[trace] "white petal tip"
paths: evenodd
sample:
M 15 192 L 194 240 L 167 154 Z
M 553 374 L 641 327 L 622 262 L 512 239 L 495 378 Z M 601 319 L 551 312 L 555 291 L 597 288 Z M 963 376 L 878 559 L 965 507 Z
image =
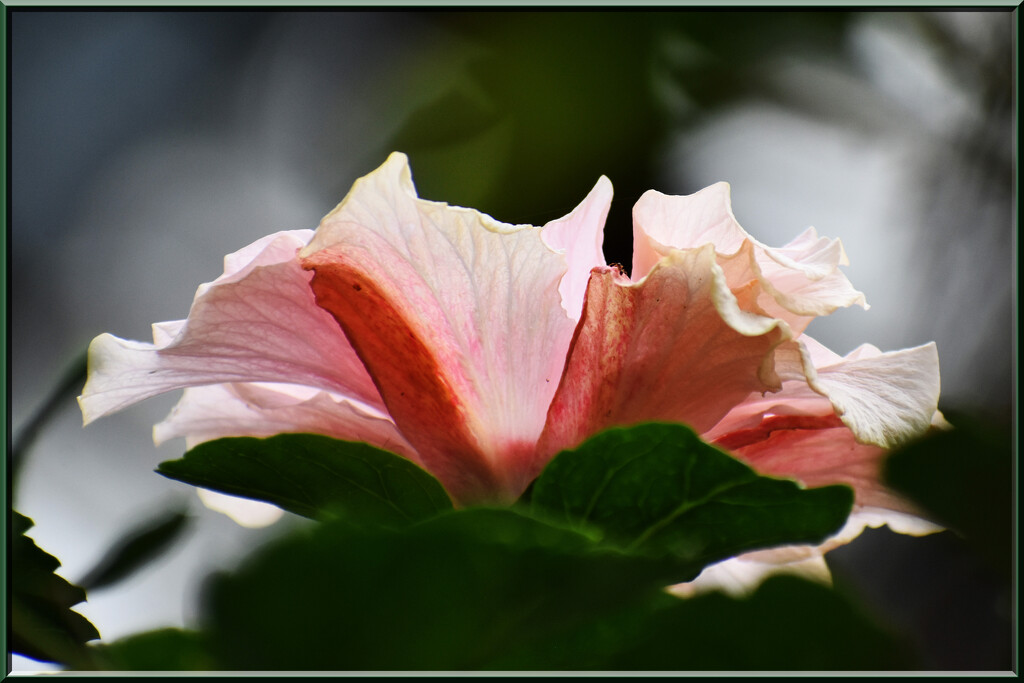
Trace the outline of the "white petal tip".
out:
M 228 516 L 241 526 L 248 528 L 262 528 L 273 524 L 283 516 L 283 510 L 275 506 L 257 501 L 237 497 L 199 488 L 197 493 L 204 506 Z

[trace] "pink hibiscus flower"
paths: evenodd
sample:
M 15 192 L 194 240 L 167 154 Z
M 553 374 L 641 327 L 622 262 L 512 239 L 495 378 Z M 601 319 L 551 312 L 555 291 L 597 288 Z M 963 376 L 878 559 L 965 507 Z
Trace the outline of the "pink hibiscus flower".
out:
M 845 482 L 854 488 L 858 513 L 916 533 L 930 528 L 879 482 L 879 465 L 886 451 L 940 423 L 938 359 L 934 343 L 888 354 L 866 345 L 841 358 L 802 333 L 812 318 L 865 300 L 838 269 L 847 263 L 841 244 L 809 229 L 783 248 L 768 248 L 747 235 L 731 214 L 727 184 L 719 183 L 688 197 L 645 193 L 634 208 L 633 278 L 606 264 L 600 246 L 613 190 L 604 176 L 574 212 L 542 227 L 503 224 L 480 212 L 417 198 L 405 156 L 397 153 L 360 181 L 314 231 L 280 231 L 226 257 L 223 276 L 199 287 L 187 320 L 154 324 L 152 345 L 100 334 L 89 348 L 89 378 L 80 401 L 86 423 L 168 390 L 186 389 L 169 417 L 153 429 L 156 442 L 184 435 L 189 445 L 222 437 L 308 432 L 373 444 L 411 459 L 436 476 L 458 503 L 509 501 L 518 497 L 555 454 L 608 427 L 658 420 L 685 423 L 765 474 L 794 478 L 810 486 Z

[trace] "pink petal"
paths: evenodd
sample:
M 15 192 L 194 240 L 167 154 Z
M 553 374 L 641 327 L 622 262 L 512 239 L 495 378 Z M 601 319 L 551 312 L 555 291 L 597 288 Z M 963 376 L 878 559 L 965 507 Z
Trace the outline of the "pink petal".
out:
M 821 316 L 830 314 L 839 308 L 857 305 L 868 309 L 864 295 L 853 287 L 837 266 L 849 263 L 839 241 L 818 238 L 811 227 L 804 235 L 812 235 L 816 240 L 800 249 L 793 248 L 797 241 L 802 241 L 803 235 L 781 249 L 763 248 L 755 249 L 756 263 L 759 269 L 761 282 L 783 309 L 801 316 Z
M 834 415 L 853 432 L 858 442 L 891 448 L 923 434 L 931 427 L 941 427 L 946 423 L 937 409 L 940 392 L 938 357 L 934 343 L 899 351 L 883 353 L 871 345 L 863 345 L 842 358 L 804 334 L 796 340 L 785 342 L 775 351 L 776 370 L 783 381 L 782 390 L 771 395 L 752 394 L 738 404 L 717 424 L 703 435 L 707 440 L 714 440 L 733 432 L 758 427 L 764 416 L 805 416 L 826 417 Z
M 633 277 L 638 278 L 647 273 L 657 261 L 672 249 L 686 249 L 712 243 L 721 258 L 736 255 L 747 242 L 752 247 L 747 258 L 726 271 L 728 285 L 735 290 L 751 279 L 758 280 L 763 290 L 756 303 L 767 315 L 786 321 L 795 333 L 801 332 L 813 317 L 828 314 L 839 308 L 856 304 L 867 308 L 863 295 L 854 289 L 837 267 L 849 263 L 840 242 L 819 237 L 811 227 L 783 248 L 770 248 L 756 241 L 745 232 L 732 214 L 728 183 L 719 183 L 687 196 L 669 196 L 653 191 L 645 192 L 634 208 L 634 248 Z
M 726 285 L 722 269 L 716 264 L 714 248 L 708 245 L 699 249 L 669 252 L 639 283 L 632 283 L 613 267 L 595 268 L 592 273 L 582 317 L 574 337 L 563 376 L 550 409 L 540 450 L 548 455 L 576 445 L 603 428 L 655 420 L 686 422 L 699 432 L 709 429 L 751 392 L 777 391 L 781 385 L 772 368 L 773 351 L 789 334 L 779 321 L 746 312 Z M 756 296 L 751 288 L 740 297 Z
M 798 340 L 784 343 L 776 353 L 776 369 L 784 379 L 781 391 L 770 395 L 751 394 L 703 435 L 705 439 L 737 455 L 763 474 L 793 478 L 811 487 L 842 483 L 853 486 L 858 504 L 915 514 L 913 507 L 882 486 L 880 467 L 890 448 L 926 432 L 933 425 L 939 393 L 937 356 L 933 345 L 885 354 L 865 344 L 843 359 L 805 335 Z
M 418 457 L 389 418 L 345 399 L 308 387 L 274 384 L 235 383 L 187 388 L 169 416 L 154 427 L 154 440 L 159 444 L 174 437 L 186 437 L 189 449 L 199 443 L 224 437 L 245 436 L 265 437 L 283 433 L 313 433 L 350 441 L 361 441 L 419 462 Z
M 767 418 L 758 429 L 735 433 L 720 438 L 712 443 L 734 453 L 762 474 L 795 479 L 811 488 L 835 484 L 845 484 L 854 488 L 856 504 L 867 505 L 911 512 L 912 508 L 881 484 L 881 465 L 888 451 L 878 446 L 858 443 L 852 432 L 835 415 L 820 418 L 779 416 Z
M 565 254 L 569 268 L 559 286 L 563 307 L 573 320 L 578 320 L 581 312 L 591 269 L 606 264 L 602 249 L 604 225 L 608 214 L 612 197 L 612 184 L 606 177 L 601 176 L 596 185 L 580 205 L 568 215 L 545 225 L 541 233 L 545 241 L 552 249 Z
M 302 269 L 295 254 L 311 238 L 311 231 L 289 231 L 268 236 L 225 258 L 225 273 L 215 281 L 199 286 L 187 321 L 162 322 L 153 326 L 154 344 L 124 340 L 105 333 L 93 340 L 89 350 L 89 377 L 80 400 L 85 424 L 142 400 L 177 388 L 231 382 L 266 381 L 309 385 L 348 396 L 375 407 L 382 407 L 379 395 L 358 358 L 330 315 L 317 306 L 308 283 L 312 275 Z
M 689 249 L 712 243 L 717 253 L 734 254 L 749 236 L 739 225 L 732 213 L 728 183 L 720 182 L 691 195 L 671 196 L 651 190 L 644 193 L 633 208 L 634 236 L 634 248 L 632 276 L 636 281 L 645 276 L 669 249 Z
M 784 380 L 780 391 L 766 394 L 754 392 L 736 405 L 713 427 L 702 434 L 704 440 L 711 442 L 728 435 L 733 441 L 742 440 L 745 444 L 757 439 L 736 436 L 740 433 L 762 429 L 762 423 L 766 418 L 787 416 L 792 417 L 828 418 L 828 424 L 840 424 L 830 400 L 811 388 L 804 375 L 801 344 L 814 365 L 831 365 L 843 359 L 806 335 L 800 337 L 800 345 L 792 341 L 783 343 L 776 351 L 776 369 L 781 370 Z
M 800 371 L 813 390 L 829 399 L 837 414 L 856 437 L 858 442 L 892 448 L 922 435 L 931 427 L 936 415 L 940 389 L 940 381 L 937 348 L 934 342 L 904 350 L 883 353 L 867 345 L 860 347 L 841 361 L 824 367 L 816 368 L 805 343 L 797 343 L 801 354 Z M 779 362 L 778 371 L 787 378 L 794 373 L 793 363 Z
M 785 381 L 781 391 L 767 394 L 753 393 L 746 399 L 733 408 L 711 429 L 703 433 L 702 437 L 707 441 L 714 441 L 724 436 L 730 436 L 750 430 L 760 430 L 766 417 L 790 417 L 798 419 L 808 417 L 815 419 L 822 417 L 834 418 L 835 423 L 840 424 L 828 399 L 816 393 L 803 381 Z
M 575 325 L 563 308 L 559 285 L 567 271 L 567 258 L 546 245 L 538 227 L 506 225 L 478 212 L 417 198 L 405 156 L 393 153 L 381 168 L 358 181 L 341 205 L 324 219 L 313 240 L 302 253 L 304 266 L 315 273 L 312 283 L 319 305 L 331 313 L 348 336 L 379 388 L 390 415 L 426 465 L 457 499 L 512 498 L 523 490 L 537 469 L 535 448 Z

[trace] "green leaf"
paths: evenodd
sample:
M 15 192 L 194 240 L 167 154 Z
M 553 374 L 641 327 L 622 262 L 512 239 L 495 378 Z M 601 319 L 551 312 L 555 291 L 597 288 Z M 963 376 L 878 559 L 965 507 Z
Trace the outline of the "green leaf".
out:
M 346 442 L 311 434 L 283 434 L 264 439 L 247 437 L 222 439 L 201 444 L 186 453 L 182 459 L 160 463 L 157 472 L 172 479 L 233 495 L 269 502 L 293 513 L 316 519 L 325 519 L 339 514 L 355 522 L 400 525 L 426 518 L 451 508 L 451 502 L 440 483 L 430 475 L 406 459 L 363 443 Z
M 795 482 L 760 476 L 746 465 L 702 441 L 688 426 L 653 423 L 634 427 L 611 429 L 590 439 L 576 449 L 557 454 L 535 482 L 531 498 L 532 513 L 595 535 L 613 546 L 633 552 L 673 556 L 680 564 L 679 582 L 694 578 L 705 565 L 746 551 L 786 544 L 818 544 L 843 526 L 852 506 L 853 492 L 843 485 L 804 490 Z
M 111 547 L 100 561 L 78 581 L 79 585 L 91 591 L 114 584 L 130 575 L 164 553 L 181 535 L 189 519 L 185 512 L 180 510 L 163 511 L 156 517 L 130 530 Z
M 526 517 L 508 509 L 475 508 L 451 512 L 400 530 L 359 529 L 335 520 L 305 529 L 262 550 L 233 573 L 217 575 L 206 587 L 202 637 L 218 669 L 237 670 L 411 671 L 416 670 L 616 670 L 898 669 L 909 666 L 898 643 L 832 589 L 788 577 L 769 579 L 753 596 L 740 600 L 716 593 L 683 600 L 664 593 L 665 562 L 600 547 L 586 536 Z
M 216 669 L 216 664 L 207 652 L 202 633 L 172 628 L 166 628 L 132 635 L 113 642 L 90 647 L 101 669 L 109 671 L 200 671 Z
M 589 621 L 576 628 L 510 651 L 492 663 L 494 668 L 526 670 L 702 671 L 713 670 L 889 670 L 913 667 L 907 644 L 879 627 L 842 595 L 828 587 L 787 576 L 771 577 L 747 598 L 734 598 L 721 593 L 709 593 L 683 600 L 664 593 L 645 601 L 637 601 L 611 615 Z
M 624 670 L 812 670 L 829 671 L 852 670 L 888 670 L 913 668 L 915 663 L 907 659 L 905 644 L 881 629 L 839 594 L 830 588 L 790 576 L 768 578 L 750 598 L 736 599 L 717 592 L 679 601 L 657 612 L 644 622 L 631 646 L 609 658 L 608 668 Z
M 955 426 L 952 430 L 936 431 L 891 454 L 885 461 L 883 476 L 891 487 L 915 501 L 936 521 L 958 532 L 1008 580 L 1012 574 L 1013 520 L 1013 451 L 1009 432 L 965 416 L 949 415 Z
M 31 658 L 74 666 L 84 666 L 87 660 L 84 645 L 87 641 L 98 638 L 100 634 L 87 619 L 69 608 L 85 600 L 85 591 L 53 573 L 61 564 L 56 558 L 42 550 L 24 533 L 33 526 L 32 520 L 12 510 L 12 573 L 10 610 L 12 627 L 11 650 Z
M 666 568 L 652 559 L 599 550 L 584 536 L 528 518 L 507 509 L 476 508 L 448 513 L 402 530 L 359 529 L 331 520 L 288 538 L 253 557 L 233 575 L 220 575 L 208 585 L 203 622 L 214 655 L 222 668 L 240 670 L 455 670 L 486 668 L 504 653 L 547 638 L 638 600 L 645 602 L 662 590 Z

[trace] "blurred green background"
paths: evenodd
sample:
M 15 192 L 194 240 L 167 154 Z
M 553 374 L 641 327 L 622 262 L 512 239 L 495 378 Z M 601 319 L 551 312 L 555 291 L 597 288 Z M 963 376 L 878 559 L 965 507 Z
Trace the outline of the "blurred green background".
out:
M 990 434 L 1008 435 L 1014 422 L 1014 16 L 1009 11 L 419 12 L 76 12 L 9 8 L 11 152 L 10 290 L 11 418 L 15 433 L 24 428 L 89 340 L 101 331 L 146 340 L 151 322 L 185 317 L 196 286 L 219 275 L 222 256 L 276 230 L 311 228 L 342 198 L 354 180 L 379 165 L 392 149 L 408 153 L 420 196 L 480 209 L 505 222 L 541 224 L 572 210 L 603 173 L 616 187 L 604 245 L 607 261 L 631 264 L 631 207 L 646 189 L 685 195 L 721 179 L 732 183 L 735 216 L 759 240 L 778 247 L 812 224 L 824 235 L 842 238 L 852 261 L 846 273 L 873 306 L 814 322 L 808 332 L 841 354 L 867 341 L 887 350 L 938 341 L 943 380 L 942 407 L 981 418 Z M 165 507 L 188 504 L 198 519 L 164 562 L 114 588 L 93 592 L 82 610 L 106 637 L 190 621 L 196 613 L 196 586 L 211 569 L 232 567 L 245 552 L 298 521 L 287 518 L 270 529 L 246 529 L 196 504 L 190 492 L 151 473 L 157 462 L 181 456 L 182 444 L 152 447 L 149 427 L 165 415 L 175 397 L 163 397 L 82 431 L 71 393 L 62 397 L 22 468 L 13 503 L 36 522 L 32 537 L 63 561 L 66 578 L 81 579 L 125 529 Z M 915 540 L 879 530 L 830 556 L 838 582 L 858 593 L 881 621 L 912 633 L 925 661 L 934 668 L 1007 668 L 1010 656 L 1009 586 L 951 533 Z

